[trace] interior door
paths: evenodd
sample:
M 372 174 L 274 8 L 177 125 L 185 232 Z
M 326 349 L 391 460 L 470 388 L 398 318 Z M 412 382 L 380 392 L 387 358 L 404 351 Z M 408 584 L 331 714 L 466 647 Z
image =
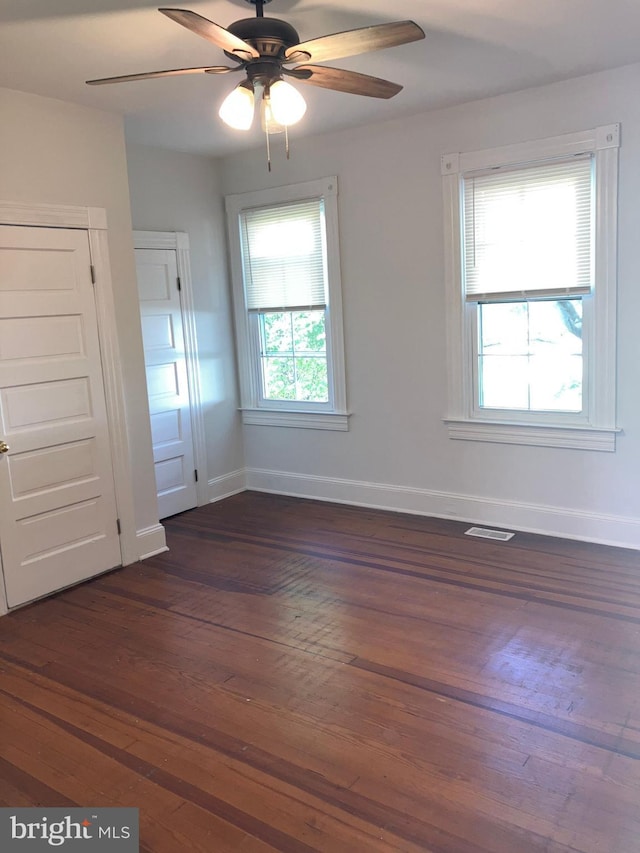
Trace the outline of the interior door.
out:
M 87 231 L 80 230 L 0 226 L 0 438 L 9 449 L 0 455 L 0 545 L 8 605 L 14 607 L 122 564 L 109 437 Z
M 175 250 L 136 249 L 137 275 L 148 390 L 159 513 L 161 519 L 197 506 L 196 477 L 191 422 L 191 414 L 184 341 L 182 316 Z

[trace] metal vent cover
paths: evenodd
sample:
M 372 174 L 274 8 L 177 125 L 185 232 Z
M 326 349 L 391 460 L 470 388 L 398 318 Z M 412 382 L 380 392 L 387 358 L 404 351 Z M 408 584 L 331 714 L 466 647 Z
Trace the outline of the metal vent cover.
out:
M 478 527 L 472 527 L 465 531 L 465 535 L 501 541 L 509 541 L 515 534 L 511 532 L 497 530 Z

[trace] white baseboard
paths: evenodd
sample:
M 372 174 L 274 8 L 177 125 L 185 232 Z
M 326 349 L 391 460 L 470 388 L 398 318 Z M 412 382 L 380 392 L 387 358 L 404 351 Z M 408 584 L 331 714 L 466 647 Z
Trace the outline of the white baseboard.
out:
M 141 560 L 151 557 L 169 550 L 166 544 L 165 530 L 162 524 L 158 524 L 136 531 L 136 541 L 138 553 L 138 559 Z
M 215 502 L 230 496 L 246 490 L 246 474 L 244 469 L 242 469 L 208 480 L 209 492 L 209 502 Z
M 422 489 L 283 472 L 261 469 L 246 469 L 246 489 L 369 507 L 483 524 L 503 528 L 640 550 L 640 519 L 550 506 L 508 501 L 499 501 L 487 498 Z

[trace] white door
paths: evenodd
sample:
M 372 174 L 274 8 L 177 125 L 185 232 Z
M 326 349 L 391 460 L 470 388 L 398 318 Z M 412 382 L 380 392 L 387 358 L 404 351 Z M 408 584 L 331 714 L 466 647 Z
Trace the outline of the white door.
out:
M 8 605 L 14 607 L 122 564 L 114 486 L 87 231 L 77 230 L 0 226 L 0 439 L 10 448 L 0 456 L 0 545 Z
M 197 506 L 196 478 L 182 316 L 175 250 L 153 249 L 136 249 L 137 275 L 148 390 L 159 514 L 161 519 Z

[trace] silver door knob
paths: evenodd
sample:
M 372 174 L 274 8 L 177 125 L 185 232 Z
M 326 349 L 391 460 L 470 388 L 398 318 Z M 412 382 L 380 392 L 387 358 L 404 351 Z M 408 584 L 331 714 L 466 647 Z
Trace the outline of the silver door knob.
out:
M 9 447 L 5 442 L 0 440 L 0 454 L 3 454 L 8 452 L 10 448 Z

